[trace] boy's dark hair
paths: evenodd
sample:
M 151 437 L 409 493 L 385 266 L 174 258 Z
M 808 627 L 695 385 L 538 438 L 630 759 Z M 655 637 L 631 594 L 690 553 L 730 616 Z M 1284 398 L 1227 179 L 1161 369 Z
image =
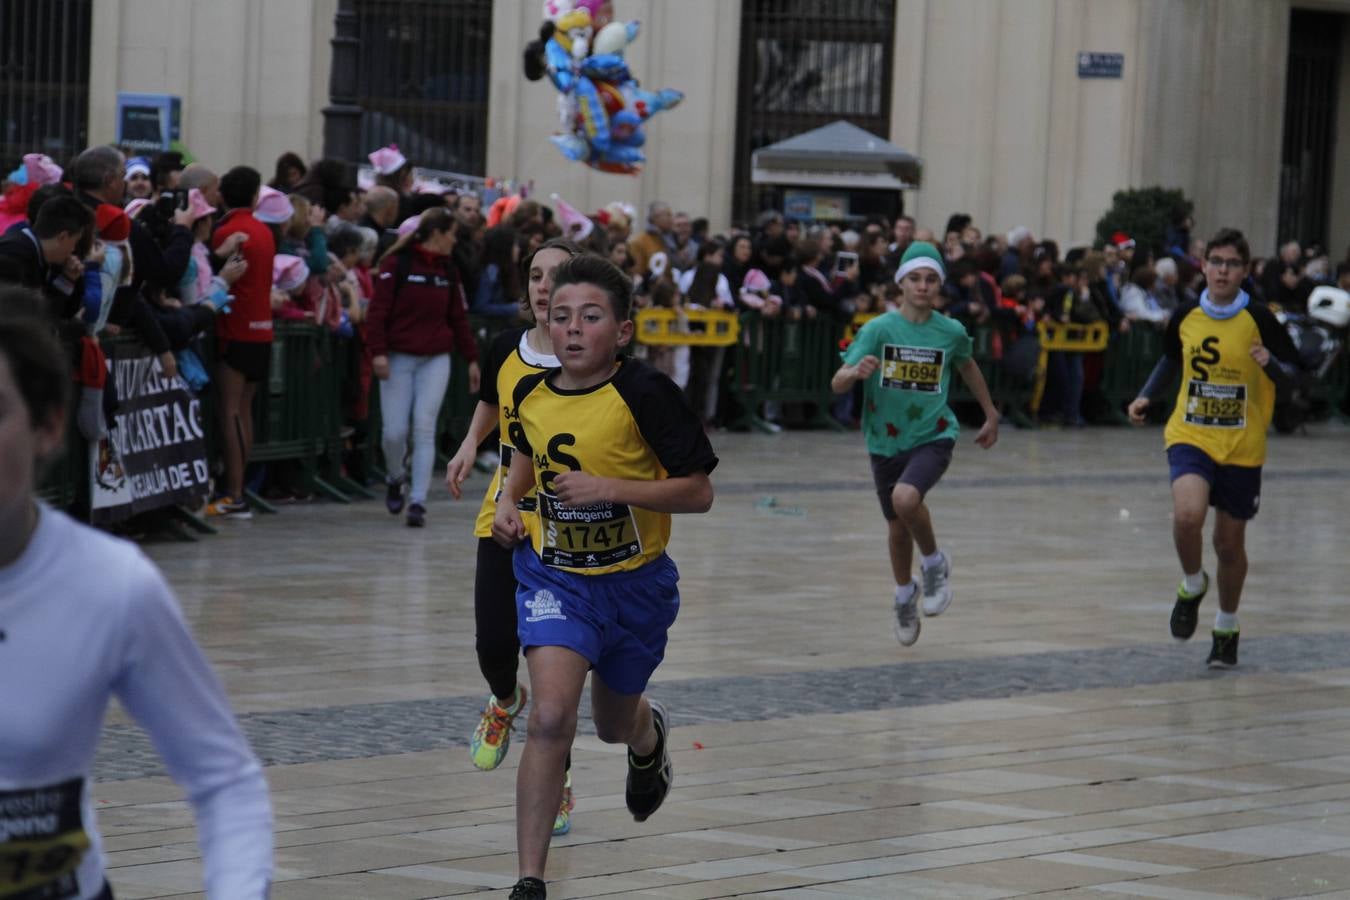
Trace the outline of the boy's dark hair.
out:
M 565 261 L 555 270 L 551 297 L 555 296 L 562 286 L 588 284 L 599 288 L 606 293 L 616 319 L 620 322 L 630 319 L 633 297 L 633 284 L 631 278 L 607 259 L 591 254 L 582 254 Z
M 960 234 L 972 223 L 973 219 L 969 214 L 958 212 L 952 214 L 948 220 L 944 234 L 949 234 L 954 232 Z
M 41 205 L 32 227 L 35 236 L 43 240 L 52 238 L 63 232 L 75 234 L 83 234 L 92 229 L 94 222 L 94 215 L 88 207 L 73 195 L 67 194 L 52 197 Z
M 1239 230 L 1231 228 L 1222 228 L 1207 243 L 1205 249 L 1205 257 L 1209 255 L 1212 250 L 1221 247 L 1231 247 L 1238 253 L 1245 265 L 1250 264 L 1251 260 L 1249 245 L 1243 233 Z
M 1337 279 L 1346 274 L 1350 273 L 1350 259 L 1337 263 L 1335 271 L 1335 276 Z
M 50 320 L 42 316 L 43 300 L 35 291 L 10 286 L 0 288 L 0 350 L 0 357 L 7 361 L 32 423 L 36 426 L 47 421 L 54 414 L 62 414 L 69 409 L 70 383 L 69 363 L 56 338 Z
M 664 279 L 655 282 L 650 289 L 651 306 L 658 308 L 673 308 L 678 297 L 678 289 L 674 283 Z
M 792 242 L 787 238 L 786 234 L 782 234 L 770 239 L 764 243 L 762 250 L 763 255 L 767 256 L 771 255 L 787 259 L 793 258 L 794 254 L 794 248 Z
M 964 278 L 977 274 L 977 269 L 973 262 L 967 257 L 961 257 L 951 263 L 947 275 L 948 282 L 958 282 Z
M 545 241 L 532 251 L 522 252 L 519 267 L 519 275 L 522 285 L 528 285 L 529 279 L 529 272 L 535 257 L 539 253 L 548 249 L 560 249 L 566 252 L 569 257 L 575 257 L 587 252 L 575 242 L 564 238 L 552 238 Z M 521 291 L 523 304 L 528 306 L 530 301 L 527 288 Z
M 228 209 L 252 208 L 262 183 L 261 174 L 255 169 L 245 166 L 236 166 L 228 171 L 221 177 L 219 187 L 222 198 Z
M 181 152 L 175 151 L 163 151 L 155 156 L 152 163 L 153 181 L 156 187 L 164 187 L 169 175 L 174 172 L 180 172 L 185 166 Z
M 41 185 L 30 197 L 25 212 L 25 217 L 30 224 L 35 222 L 42 206 L 55 197 L 64 196 L 73 196 L 65 186 L 59 183 Z
M 363 241 L 362 232 L 354 226 L 348 225 L 343 225 L 332 231 L 327 238 L 328 251 L 334 256 L 339 259 L 353 252 L 359 252 Z

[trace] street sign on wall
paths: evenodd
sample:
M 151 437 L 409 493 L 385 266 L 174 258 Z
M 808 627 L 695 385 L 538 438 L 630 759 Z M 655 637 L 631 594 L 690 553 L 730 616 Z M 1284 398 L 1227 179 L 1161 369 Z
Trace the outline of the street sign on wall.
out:
M 1106 53 L 1082 51 L 1077 54 L 1079 78 L 1103 78 L 1120 79 L 1123 75 L 1124 53 Z

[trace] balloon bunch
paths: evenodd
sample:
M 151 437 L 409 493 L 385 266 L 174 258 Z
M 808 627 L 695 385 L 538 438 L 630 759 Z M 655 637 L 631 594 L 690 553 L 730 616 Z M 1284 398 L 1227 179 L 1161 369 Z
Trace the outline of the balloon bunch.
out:
M 540 37 L 525 50 L 525 74 L 529 80 L 539 80 L 547 75 L 559 92 L 560 133 L 550 138 L 567 159 L 583 162 L 601 171 L 636 175 L 645 161 L 643 123 L 655 113 L 675 107 L 685 96 L 673 88 L 654 92 L 641 89 L 624 61 L 623 50 L 638 36 L 638 22 L 613 22 L 612 0 L 545 0 Z

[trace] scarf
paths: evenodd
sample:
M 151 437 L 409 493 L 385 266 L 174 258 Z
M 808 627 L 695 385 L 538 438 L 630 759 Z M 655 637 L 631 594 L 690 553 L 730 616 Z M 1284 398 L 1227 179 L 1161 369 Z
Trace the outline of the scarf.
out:
M 1213 303 L 1209 297 L 1209 292 L 1207 288 L 1201 293 L 1199 304 L 1203 311 L 1211 318 L 1220 321 L 1230 319 L 1246 308 L 1250 301 L 1249 295 L 1241 289 L 1235 299 L 1226 305 L 1220 306 Z

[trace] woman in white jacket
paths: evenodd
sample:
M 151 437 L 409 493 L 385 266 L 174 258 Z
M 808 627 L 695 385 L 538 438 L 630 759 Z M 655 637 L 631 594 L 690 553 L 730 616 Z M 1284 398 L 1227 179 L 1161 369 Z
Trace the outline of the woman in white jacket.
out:
M 221 687 L 188 630 L 174 595 L 156 567 L 133 545 L 84 526 L 37 500 L 33 488 L 41 462 L 59 454 L 65 430 L 70 378 L 67 365 L 46 321 L 16 312 L 39 302 L 29 291 L 0 290 L 0 610 L 0 897 L 51 900 L 110 900 L 92 790 L 93 759 L 109 701 L 114 695 L 151 737 L 173 778 L 185 789 L 196 815 L 208 896 L 214 900 L 261 900 L 267 896 L 272 872 L 272 820 L 267 788 L 260 766 L 240 732 Z

